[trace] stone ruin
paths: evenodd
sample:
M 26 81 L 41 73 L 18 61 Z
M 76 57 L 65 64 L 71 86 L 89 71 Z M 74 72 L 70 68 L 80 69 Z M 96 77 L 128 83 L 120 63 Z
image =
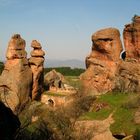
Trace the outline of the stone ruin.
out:
M 43 80 L 42 76 L 43 72 L 44 53 L 41 49 L 40 45 L 38 45 L 39 44 L 36 40 L 32 42 L 32 47 L 35 48 L 31 53 L 31 57 L 28 61 L 27 56 L 27 54 L 25 50 L 25 46 L 26 46 L 25 40 L 21 38 L 22 37 L 18 34 L 14 35 L 9 42 L 9 43 L 6 55 L 7 60 L 6 61 L 4 67 L 4 69 L 0 77 L 0 100 L 7 106 L 12 109 L 12 111 L 16 114 L 18 110 L 22 109 L 27 102 L 31 99 L 37 99 L 34 97 L 40 96 L 42 89 L 42 84 Z M 35 46 L 40 47 L 37 51 Z M 37 45 L 36 45 L 36 41 L 37 43 Z
M 127 92 L 140 92 L 140 63 L 139 65 L 140 57 L 140 17 L 136 16 L 131 24 L 126 25 L 123 34 L 125 51 L 123 51 L 123 59 L 119 58 L 122 51 L 122 44 L 120 38 L 120 34 L 118 30 L 114 28 L 109 28 L 97 31 L 97 32 L 93 34 L 92 39 L 92 50 L 90 55 L 86 57 L 86 65 L 87 69 L 80 77 L 87 92 L 91 94 L 97 95 L 112 91 Z

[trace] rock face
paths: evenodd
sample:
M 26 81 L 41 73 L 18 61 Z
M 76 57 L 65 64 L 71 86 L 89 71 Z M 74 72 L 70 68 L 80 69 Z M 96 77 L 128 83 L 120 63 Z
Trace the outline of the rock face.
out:
M 134 16 L 133 18 L 133 22 L 130 24 L 126 25 L 123 33 L 124 37 L 124 42 L 126 53 L 126 57 L 125 61 L 121 61 L 118 67 L 116 74 L 116 82 L 115 87 L 117 91 L 126 92 L 135 92 L 139 93 L 140 91 L 140 62 L 139 64 L 140 58 L 140 17 L 138 16 Z
M 111 91 L 114 87 L 114 80 L 117 68 L 118 63 L 120 59 L 120 54 L 122 50 L 122 46 L 120 38 L 120 34 L 118 30 L 114 28 L 108 28 L 106 29 L 100 30 L 93 34 L 92 39 L 93 44 L 92 47 L 92 51 L 90 55 L 86 58 L 86 65 L 87 69 L 86 72 L 81 75 L 81 78 L 84 84 L 85 88 L 91 91 L 95 94 L 105 93 L 106 92 Z
M 14 113 L 20 108 L 25 105 L 26 101 L 27 103 L 30 98 L 31 92 L 32 77 L 32 73 L 30 67 L 29 68 L 27 57 L 26 59 L 27 54 L 25 50 L 25 41 L 19 36 L 21 35 L 15 34 L 11 39 L 9 43 L 6 55 L 7 59 L 7 60 L 4 66 L 4 69 L 1 76 L 0 77 L 0 98 L 3 103 L 7 106 L 11 108 Z
M 134 16 L 133 18 L 133 22 L 130 24 L 125 25 L 125 27 L 123 33 L 124 43 L 126 50 L 126 54 L 127 58 L 133 58 L 139 60 L 140 60 L 140 16 Z
M 44 74 L 44 65 L 43 67 L 44 60 L 44 56 L 45 54 L 43 50 L 42 49 L 41 45 L 38 41 L 34 40 L 33 40 L 31 44 L 31 46 L 33 49 L 32 53 L 31 51 L 31 56 L 29 60 L 30 65 L 33 75 L 33 80 L 32 93 L 32 97 L 33 101 L 35 98 L 36 100 L 40 99 L 41 94 L 43 91 Z
M 115 82 L 115 86 L 114 90 L 117 91 L 121 92 L 130 93 L 134 92 L 135 93 L 139 93 L 140 91 L 140 64 L 136 61 L 134 61 L 130 59 L 128 61 L 126 58 L 126 61 L 121 61 L 118 66 L 118 68 L 116 74 Z
M 134 16 L 133 21 L 131 24 L 126 25 L 123 33 L 124 39 L 125 50 L 121 54 L 122 48 L 119 31 L 117 29 L 111 28 L 105 29 L 98 31 L 94 34 L 93 33 L 92 40 L 93 44 L 91 53 L 86 59 L 86 64 L 87 68 L 86 72 L 81 75 L 81 78 L 86 89 L 87 89 L 95 95 L 98 94 L 98 95 L 109 91 L 134 92 L 140 92 L 140 63 L 139 65 L 140 59 L 140 16 Z M 122 55 L 122 59 L 120 59 L 120 54 Z

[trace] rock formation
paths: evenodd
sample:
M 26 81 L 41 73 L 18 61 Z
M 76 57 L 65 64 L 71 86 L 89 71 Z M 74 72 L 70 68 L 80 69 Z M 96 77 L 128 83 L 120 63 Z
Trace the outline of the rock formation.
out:
M 4 66 L 4 69 L 1 76 L 0 77 L 0 98 L 3 103 L 7 106 L 11 108 L 14 113 L 16 113 L 16 111 L 24 106 L 26 102 L 30 99 L 31 90 L 32 78 L 32 73 L 30 68 L 28 64 L 27 55 L 26 51 L 25 50 L 25 40 L 24 40 L 20 37 L 21 36 L 17 34 L 13 36 L 12 37 L 9 43 L 6 55 L 7 59 L 7 60 Z
M 95 120 L 77 121 L 74 126 L 75 130 L 75 135 L 77 135 L 77 137 L 81 136 L 81 132 L 83 134 L 82 137 L 82 139 L 84 135 L 86 135 L 85 138 L 86 140 L 86 138 L 92 140 L 116 140 L 112 135 L 111 131 L 110 130 L 110 125 L 114 123 L 114 119 L 112 118 L 112 114 L 110 114 L 109 117 L 104 120 L 100 121 L 101 120 Z
M 45 86 L 47 90 L 51 90 L 53 88 L 57 89 L 61 89 L 64 88 L 64 81 L 65 81 L 64 77 L 61 73 L 57 72 L 56 71 L 54 68 L 53 70 L 47 73 L 44 77 L 44 86 Z
M 95 94 L 105 93 L 106 92 L 111 91 L 114 87 L 114 80 L 117 68 L 118 63 L 120 59 L 120 53 L 122 50 L 122 46 L 120 38 L 120 34 L 118 30 L 114 28 L 108 28 L 106 29 L 100 30 L 93 34 L 92 39 L 93 44 L 92 47 L 92 51 L 90 55 L 86 58 L 86 65 L 87 69 L 86 72 L 81 75 L 81 78 L 84 84 L 85 88 L 91 91 Z
M 124 42 L 126 53 L 126 57 L 125 61 L 121 61 L 119 65 L 116 73 L 116 77 L 115 90 L 123 92 L 140 92 L 140 62 L 139 64 L 140 58 L 140 18 L 139 16 L 135 16 L 133 19 L 133 22 L 130 24 L 126 25 L 123 33 L 124 37 Z
M 133 19 L 132 23 L 130 24 L 125 25 L 125 27 L 123 33 L 124 43 L 126 51 L 126 57 L 129 58 L 133 58 L 139 60 L 140 60 L 140 16 L 134 16 Z
M 87 69 L 86 72 L 81 75 L 81 78 L 86 89 L 88 89 L 91 93 L 91 90 L 94 94 L 101 94 L 109 91 L 134 92 L 140 92 L 140 63 L 139 65 L 140 57 L 140 16 L 135 16 L 132 23 L 126 25 L 123 33 L 124 39 L 124 45 L 125 49 L 122 53 L 121 53 L 122 48 L 119 31 L 117 29 L 111 28 L 105 29 L 98 31 L 94 34 L 93 33 L 92 40 L 93 44 L 91 53 L 86 59 L 86 65 Z M 120 52 L 122 57 L 122 61 L 120 58 Z
M 32 97 L 33 101 L 35 98 L 36 100 L 40 99 L 40 96 L 43 91 L 44 74 L 44 65 L 43 67 L 44 60 L 44 56 L 45 54 L 43 50 L 42 49 L 41 45 L 38 41 L 34 40 L 33 40 L 31 44 L 31 46 L 33 49 L 32 53 L 31 51 L 31 56 L 29 60 L 30 65 L 33 75 L 33 80 L 32 93 Z
M 128 62 L 128 60 L 124 61 L 122 61 L 119 63 L 118 68 L 116 73 L 115 82 L 115 88 L 113 90 L 121 92 L 130 93 L 139 93 L 140 91 L 140 64 L 138 62 L 134 61 L 129 61 L 131 60 L 130 58 Z

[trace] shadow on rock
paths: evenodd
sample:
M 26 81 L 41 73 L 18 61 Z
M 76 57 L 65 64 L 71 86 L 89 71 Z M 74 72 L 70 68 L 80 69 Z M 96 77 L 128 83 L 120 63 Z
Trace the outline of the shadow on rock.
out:
M 10 140 L 14 139 L 14 135 L 16 131 L 20 126 L 20 122 L 17 116 L 13 114 L 13 113 L 10 108 L 6 107 L 0 100 L 0 139 L 3 140 Z

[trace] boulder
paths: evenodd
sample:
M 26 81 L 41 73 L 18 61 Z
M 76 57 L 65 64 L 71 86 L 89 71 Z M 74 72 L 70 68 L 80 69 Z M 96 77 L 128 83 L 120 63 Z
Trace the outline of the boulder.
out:
M 100 30 L 93 34 L 92 37 L 93 46 L 92 44 L 92 50 L 91 54 L 87 57 L 86 58 L 86 65 L 87 69 L 80 77 L 80 78 L 83 82 L 83 84 L 87 90 L 91 92 L 91 90 L 93 94 L 96 95 L 102 94 L 111 91 L 114 87 L 114 81 L 118 63 L 120 60 L 120 54 L 122 50 L 122 46 L 120 38 L 120 34 L 118 30 L 115 28 L 109 28 L 101 30 Z
M 0 97 L 2 102 L 11 109 L 14 113 L 18 113 L 18 112 L 30 99 L 31 92 L 32 78 L 32 72 L 29 66 L 28 61 L 26 57 L 22 55 L 25 51 L 26 54 L 25 47 L 25 41 L 19 36 L 21 35 L 16 34 L 11 38 L 7 51 L 7 55 L 6 53 L 7 60 L 4 66 L 4 69 L 0 77 Z M 22 53 L 18 53 L 19 49 Z M 14 50 L 14 52 L 12 51 L 10 50 Z
M 36 40 L 33 40 L 31 44 L 31 47 L 34 49 L 41 49 L 42 48 L 40 43 Z
M 78 121 L 76 122 L 74 127 L 75 129 L 75 135 L 77 135 L 77 137 L 81 136 L 81 132 L 83 134 L 82 137 L 82 138 L 84 137 L 85 139 L 96 140 L 115 140 L 115 139 L 112 135 L 111 131 L 110 130 L 110 125 L 114 123 L 114 121 L 112 117 L 112 113 L 107 119 L 101 121 L 99 120 L 95 120 Z
M 31 54 L 32 57 L 41 57 L 45 55 L 44 51 L 40 49 L 36 49 L 32 51 Z
M 56 71 L 54 68 L 53 70 L 47 73 L 44 77 L 44 85 L 47 90 L 49 90 L 53 88 L 59 89 L 63 89 L 64 87 L 64 81 L 65 81 L 64 77 L 61 73 L 57 72 Z
M 41 94 L 43 91 L 44 74 L 44 64 L 43 66 L 44 61 L 44 57 L 45 53 L 42 49 L 41 45 L 38 41 L 34 40 L 33 40 L 31 44 L 31 47 L 33 47 L 33 51 L 31 52 L 31 56 L 29 60 L 30 66 L 33 74 L 33 78 L 32 93 L 32 99 L 39 100 L 41 96 Z

